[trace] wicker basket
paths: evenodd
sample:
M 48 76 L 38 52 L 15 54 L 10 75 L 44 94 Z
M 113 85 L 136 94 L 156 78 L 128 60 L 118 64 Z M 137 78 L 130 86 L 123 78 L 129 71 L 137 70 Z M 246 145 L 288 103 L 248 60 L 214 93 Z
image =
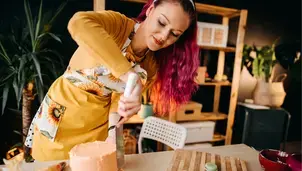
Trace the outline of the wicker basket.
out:
M 266 82 L 263 80 L 258 80 L 257 83 L 256 87 L 253 94 L 254 102 L 256 104 L 266 106 L 275 107 L 279 107 L 283 104 L 286 94 L 286 93 L 283 86 L 283 82 L 287 75 L 285 74 L 283 74 L 277 77 L 282 79 L 279 81 L 270 82 Z M 278 80 L 280 79 L 275 79 Z
M 124 142 L 125 154 L 136 154 L 137 146 L 136 147 L 137 143 L 137 139 L 132 135 L 131 134 L 131 130 L 129 129 L 124 129 L 123 134 L 124 138 Z
M 201 111 L 202 109 L 202 104 L 193 101 L 189 101 L 188 103 L 182 105 L 178 111 L 176 113 L 176 121 L 186 121 L 197 120 L 202 117 Z

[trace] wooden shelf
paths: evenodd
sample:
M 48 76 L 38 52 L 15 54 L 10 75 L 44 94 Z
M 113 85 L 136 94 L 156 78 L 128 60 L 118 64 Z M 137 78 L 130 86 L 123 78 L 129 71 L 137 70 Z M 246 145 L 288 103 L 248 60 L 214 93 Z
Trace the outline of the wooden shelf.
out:
M 140 116 L 136 114 L 137 115 L 132 116 L 129 120 L 124 123 L 127 124 L 140 124 L 144 122 L 144 119 L 142 118 L 140 118 Z
M 120 0 L 123 1 L 128 2 L 141 3 L 146 3 L 148 1 L 146 0 Z
M 210 142 L 216 142 L 225 140 L 225 136 L 220 134 L 215 133 L 213 137 L 213 140 Z
M 189 120 L 177 120 L 177 116 L 176 118 L 176 122 L 179 123 L 184 122 L 199 121 L 209 121 L 224 120 L 228 118 L 227 114 L 220 113 L 210 112 L 201 112 L 201 116 L 198 118 L 193 118 Z
M 227 114 L 222 113 L 208 112 L 202 112 L 200 113 L 204 116 L 204 120 L 223 120 L 228 118 Z
M 221 82 L 209 82 L 201 83 L 198 85 L 211 86 L 218 86 L 216 85 L 223 86 L 231 86 L 232 84 L 232 83 L 228 81 L 225 81 Z
M 202 45 L 198 46 L 202 49 L 209 50 L 217 50 L 227 52 L 235 52 L 236 50 L 236 48 L 234 47 L 221 47 L 209 46 L 205 46 Z
M 218 15 L 231 18 L 233 17 L 240 16 L 240 10 L 236 9 L 223 7 L 211 5 L 200 3 L 195 3 L 196 9 L 197 12 L 201 13 L 205 13 L 214 15 Z M 145 3 L 148 1 L 146 0 L 120 0 L 126 2 L 141 3 Z
M 144 120 L 143 118 L 140 118 L 140 116 L 136 114 L 132 116 L 129 120 L 124 123 L 127 124 L 141 124 L 145 121 Z M 162 119 L 169 120 L 169 118 L 167 117 L 159 117 Z
M 240 10 L 236 9 L 223 7 L 211 5 L 199 3 L 195 3 L 196 7 L 196 11 L 200 13 L 205 13 L 209 14 L 218 15 L 231 18 L 234 17 L 239 16 L 240 14 Z
M 213 139 L 209 141 L 205 141 L 190 143 L 186 143 L 186 145 L 198 144 L 203 143 L 211 143 L 215 142 L 224 141 L 225 140 L 225 136 L 221 134 L 217 133 L 216 132 L 213 136 Z

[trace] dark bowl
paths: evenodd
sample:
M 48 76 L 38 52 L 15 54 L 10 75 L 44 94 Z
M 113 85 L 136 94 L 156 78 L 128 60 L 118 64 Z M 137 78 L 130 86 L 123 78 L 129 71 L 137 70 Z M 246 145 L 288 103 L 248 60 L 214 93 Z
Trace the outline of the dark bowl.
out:
M 285 152 L 277 150 L 271 149 L 264 149 L 259 152 L 259 161 L 261 165 L 261 167 L 265 169 L 265 171 L 291 171 L 291 170 L 286 162 L 288 158 L 289 155 Z
M 301 171 L 302 169 L 301 154 L 291 154 L 293 155 L 289 155 L 287 159 L 287 163 L 288 165 L 292 170 L 293 171 Z

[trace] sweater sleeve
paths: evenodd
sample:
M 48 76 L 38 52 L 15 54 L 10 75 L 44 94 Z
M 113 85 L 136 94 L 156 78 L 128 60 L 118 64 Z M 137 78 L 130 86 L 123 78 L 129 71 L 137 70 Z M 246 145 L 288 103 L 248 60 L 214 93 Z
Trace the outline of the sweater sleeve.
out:
M 94 58 L 109 69 L 115 77 L 119 77 L 128 71 L 131 67 L 131 65 L 121 52 L 121 51 L 114 39 L 121 34 L 121 30 L 125 28 L 127 24 L 128 18 L 118 12 L 108 11 L 95 12 L 93 11 L 88 11 L 86 12 L 78 12 L 73 15 L 68 24 L 68 30 L 71 36 L 76 43 L 87 51 Z

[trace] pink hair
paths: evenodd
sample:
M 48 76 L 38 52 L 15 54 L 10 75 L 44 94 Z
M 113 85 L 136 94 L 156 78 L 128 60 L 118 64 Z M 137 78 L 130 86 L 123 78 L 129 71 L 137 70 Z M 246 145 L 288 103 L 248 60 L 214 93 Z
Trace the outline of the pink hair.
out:
M 189 101 L 193 93 L 197 90 L 198 86 L 194 81 L 199 64 L 199 49 L 196 38 L 197 36 L 197 26 L 195 12 L 192 5 L 190 1 L 187 0 L 187 6 L 183 9 L 189 12 L 188 5 L 190 5 L 191 11 L 189 14 L 191 18 L 191 23 L 189 27 L 183 34 L 177 42 L 166 48 L 155 52 L 155 57 L 159 67 L 156 80 L 154 84 L 151 89 L 151 101 L 154 108 L 154 112 L 158 115 L 167 115 L 177 109 L 180 105 Z M 136 19 L 141 22 L 145 20 L 146 16 L 146 12 L 148 8 L 153 4 L 153 0 L 148 0 L 148 1 L 143 8 L 142 11 Z M 154 5 L 158 5 L 164 0 L 157 0 Z M 184 0 L 172 0 L 180 3 L 180 2 L 184 3 Z

